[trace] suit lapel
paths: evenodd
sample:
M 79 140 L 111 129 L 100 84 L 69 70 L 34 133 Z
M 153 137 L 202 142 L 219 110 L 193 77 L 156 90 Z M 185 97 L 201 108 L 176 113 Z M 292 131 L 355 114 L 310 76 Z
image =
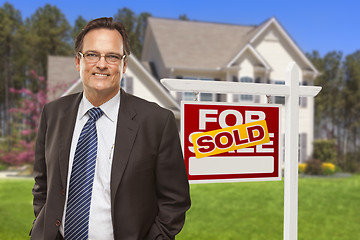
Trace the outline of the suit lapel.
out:
M 60 113 L 59 120 L 60 127 L 59 146 L 59 161 L 61 180 L 64 190 L 66 187 L 67 177 L 68 173 L 69 159 L 71 144 L 77 115 L 79 104 L 82 98 L 82 93 L 80 93 L 74 97 L 76 98 L 71 98 L 68 105 L 64 107 L 64 110 Z
M 111 202 L 113 207 L 116 192 L 120 183 L 129 159 L 129 156 L 133 146 L 137 133 L 138 129 L 138 125 L 133 119 L 137 113 L 131 108 L 130 96 L 121 89 L 121 94 L 120 107 L 118 117 L 117 127 L 114 152 L 112 165 L 111 176 Z

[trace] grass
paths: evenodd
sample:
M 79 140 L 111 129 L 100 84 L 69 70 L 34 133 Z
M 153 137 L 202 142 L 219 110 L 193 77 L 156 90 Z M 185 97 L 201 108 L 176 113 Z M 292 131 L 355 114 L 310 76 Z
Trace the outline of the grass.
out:
M 185 225 L 181 233 L 177 236 L 178 240 L 277 240 L 283 239 L 283 181 L 278 182 L 255 182 L 249 183 L 203 184 L 191 185 L 192 206 L 188 213 Z M 298 240 L 349 240 L 360 239 L 360 174 L 346 178 L 299 178 L 299 199 Z M 6 240 L 29 239 L 27 235 L 34 219 L 32 211 L 32 198 L 31 191 L 33 184 L 33 180 L 27 179 L 0 179 L 0 240 Z
M 279 182 L 261 182 L 191 185 L 192 206 L 188 214 L 183 231 L 179 234 L 178 239 L 183 240 L 191 239 L 202 240 L 279 240 L 283 239 L 284 181 Z M 349 240 L 360 239 L 360 175 L 347 178 L 299 178 L 299 185 L 298 240 Z
M 31 191 L 34 183 L 34 181 L 30 179 L 0 179 L 0 240 L 18 240 L 29 239 L 29 234 L 34 218 L 32 207 L 32 195 Z

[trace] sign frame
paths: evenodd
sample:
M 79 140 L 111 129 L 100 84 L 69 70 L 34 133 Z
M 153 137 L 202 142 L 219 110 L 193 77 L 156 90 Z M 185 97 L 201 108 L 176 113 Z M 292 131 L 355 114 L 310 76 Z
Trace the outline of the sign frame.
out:
M 318 86 L 298 86 L 301 80 L 299 67 L 292 61 L 288 63 L 286 70 L 286 78 L 285 85 L 254 83 L 246 83 L 215 81 L 205 81 L 199 80 L 185 81 L 177 79 L 161 79 L 161 83 L 170 91 L 193 92 L 200 92 L 234 94 L 262 94 L 280 96 L 285 96 L 285 111 L 286 115 L 285 122 L 285 154 L 284 158 L 287 159 L 284 163 L 284 213 L 283 240 L 297 240 L 298 238 L 298 151 L 299 117 L 299 97 L 304 96 L 315 97 L 321 91 L 322 87 Z
M 244 104 L 224 102 L 210 102 L 188 101 L 181 101 L 181 140 L 185 163 L 190 184 L 205 183 L 217 183 L 240 182 L 274 181 L 280 181 L 282 176 L 282 155 L 283 151 L 282 144 L 281 117 L 282 105 L 278 104 Z M 273 168 L 273 173 L 265 172 L 258 172 L 262 170 L 255 170 L 253 165 L 246 168 L 251 172 L 243 173 L 227 173 L 223 174 L 219 173 L 210 174 L 206 173 L 200 174 L 190 174 L 190 161 L 198 160 L 202 162 L 207 161 L 200 159 L 196 159 L 195 155 L 189 158 L 189 151 L 185 151 L 185 148 L 190 147 L 184 141 L 190 136 L 185 133 L 185 123 L 186 119 L 185 114 L 185 108 L 190 105 L 200 105 L 209 107 L 214 106 L 215 109 L 220 106 L 223 108 L 242 109 L 242 111 L 246 111 L 246 107 L 253 110 L 256 109 L 261 112 L 264 108 L 267 110 L 272 109 L 272 111 L 277 111 L 277 126 L 272 127 L 277 129 L 277 136 L 273 136 L 273 138 L 277 138 L 277 146 L 277 154 L 274 153 Z M 263 163 L 269 165 L 269 159 L 261 159 L 261 156 L 256 158 Z M 238 161 L 248 161 L 249 159 L 245 157 L 238 157 Z M 230 161 L 226 160 L 228 163 L 235 162 L 232 158 Z M 261 167 L 265 170 L 267 167 Z M 222 157 L 225 159 L 230 157 Z M 214 162 L 208 158 L 211 162 Z

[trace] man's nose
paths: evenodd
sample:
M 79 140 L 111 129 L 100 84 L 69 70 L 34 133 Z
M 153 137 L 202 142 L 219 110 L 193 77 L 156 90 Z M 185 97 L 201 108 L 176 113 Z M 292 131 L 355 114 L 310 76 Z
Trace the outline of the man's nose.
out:
M 98 67 L 101 69 L 102 69 L 106 68 L 108 63 L 106 61 L 105 56 L 100 56 L 100 58 L 96 65 Z

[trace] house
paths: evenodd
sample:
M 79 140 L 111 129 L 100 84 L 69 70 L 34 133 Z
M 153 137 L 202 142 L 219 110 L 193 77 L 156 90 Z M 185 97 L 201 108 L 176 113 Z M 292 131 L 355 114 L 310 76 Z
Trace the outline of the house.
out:
M 248 82 L 274 84 L 285 84 L 286 65 L 291 61 L 295 61 L 300 68 L 302 85 L 313 85 L 313 81 L 319 73 L 275 17 L 271 18 L 256 26 L 244 26 L 238 25 L 156 18 L 150 17 L 148 21 L 143 46 L 141 61 L 132 55 L 129 56 L 128 68 L 122 82 L 122 87 L 128 92 L 154 102 L 173 111 L 179 123 L 180 119 L 180 100 L 194 100 L 195 96 L 192 92 L 183 93 L 175 92 L 169 92 L 158 82 L 162 78 L 178 78 L 187 81 L 194 79 L 214 81 Z M 49 56 L 48 74 L 49 100 L 53 99 L 66 94 L 82 91 L 82 84 L 75 66 L 74 57 Z M 302 97 L 300 101 L 299 152 L 301 163 L 311 158 L 314 126 L 314 99 L 310 97 Z M 274 96 L 269 97 L 257 95 L 199 93 L 199 101 L 206 101 L 239 102 L 239 104 L 266 104 L 269 100 L 276 104 L 284 104 L 284 97 Z M 282 112 L 282 119 L 286 118 L 283 107 Z
M 167 78 L 177 78 L 186 81 L 193 79 L 212 81 L 248 82 L 274 84 L 285 84 L 286 66 L 291 61 L 295 61 L 300 69 L 301 80 L 300 85 L 313 85 L 314 80 L 319 73 L 295 42 L 274 16 L 257 26 L 245 26 L 237 25 L 155 18 L 149 18 L 145 35 L 141 61 L 156 79 Z M 310 97 L 302 97 L 299 102 L 300 106 L 299 146 L 300 162 L 304 162 L 311 157 L 314 127 L 314 99 Z M 213 101 L 236 102 L 243 104 L 255 104 L 259 103 L 266 104 L 269 100 L 273 103 L 284 105 L 284 97 L 276 96 L 269 97 L 256 95 L 200 93 L 199 97 L 200 101 Z M 178 103 L 182 100 L 194 100 L 194 93 L 188 92 L 183 93 L 173 92 L 171 94 Z M 282 118 L 285 118 L 284 108 L 282 108 Z

